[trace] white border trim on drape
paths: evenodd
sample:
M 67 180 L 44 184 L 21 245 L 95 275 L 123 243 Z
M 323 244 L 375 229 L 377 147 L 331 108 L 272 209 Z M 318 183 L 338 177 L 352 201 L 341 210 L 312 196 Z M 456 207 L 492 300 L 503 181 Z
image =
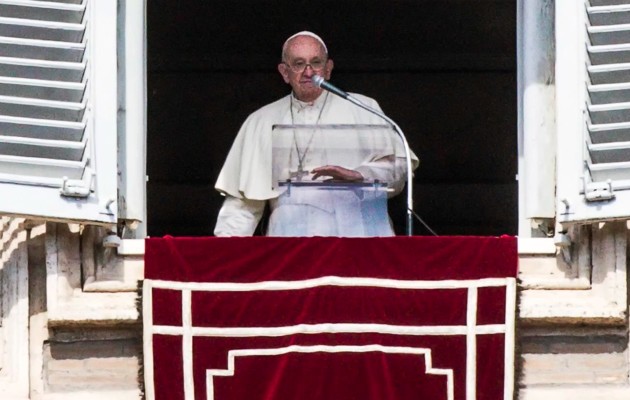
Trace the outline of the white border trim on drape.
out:
M 267 349 L 246 349 L 232 350 L 228 352 L 228 369 L 210 369 L 206 371 L 207 400 L 214 400 L 214 391 L 213 376 L 234 376 L 235 370 L 235 358 L 249 356 L 269 356 L 282 355 L 292 353 L 316 353 L 320 352 L 333 353 L 349 353 L 381 352 L 391 354 L 408 354 L 423 355 L 425 358 L 425 373 L 432 375 L 442 375 L 446 376 L 446 384 L 447 400 L 454 400 L 454 374 L 452 369 L 438 369 L 432 367 L 432 363 L 431 350 L 424 348 L 404 347 L 396 346 L 384 346 L 376 344 L 371 345 L 355 346 L 344 345 L 336 346 L 317 345 L 311 346 L 302 346 L 294 345 L 281 348 Z
M 491 278 L 475 280 L 443 280 L 439 281 L 382 279 L 374 278 L 347 278 L 335 276 L 327 276 L 319 278 L 297 281 L 270 281 L 250 283 L 218 283 L 174 282 L 148 279 L 144 281 L 143 292 L 144 352 L 145 392 L 147 400 L 155 400 L 154 379 L 153 334 L 182 336 L 185 400 L 195 400 L 193 373 L 193 337 L 273 337 L 297 334 L 338 333 L 376 333 L 398 335 L 465 335 L 467 344 L 466 357 L 466 400 L 476 400 L 477 370 L 476 335 L 505 334 L 504 369 L 504 400 L 511 400 L 513 395 L 514 375 L 514 351 L 516 288 L 515 278 Z M 362 287 L 375 287 L 414 290 L 439 289 L 468 289 L 467 304 L 467 320 L 465 326 L 403 326 L 380 324 L 335 323 L 331 324 L 304 324 L 280 327 L 258 327 L 236 328 L 192 327 L 192 309 L 191 305 L 192 291 L 227 291 L 240 292 L 308 289 L 321 286 Z M 182 327 L 153 326 L 152 297 L 152 288 L 182 290 Z M 506 323 L 477 326 L 477 310 L 478 288 L 506 286 Z M 284 354 L 280 352 L 311 352 L 318 351 L 337 352 L 345 350 L 394 352 L 403 348 L 370 345 L 366 346 L 292 346 L 276 349 L 233 350 L 229 352 L 231 363 L 238 356 Z M 431 355 L 428 349 L 404 348 L 413 350 L 412 354 Z M 431 361 L 427 357 L 427 367 Z

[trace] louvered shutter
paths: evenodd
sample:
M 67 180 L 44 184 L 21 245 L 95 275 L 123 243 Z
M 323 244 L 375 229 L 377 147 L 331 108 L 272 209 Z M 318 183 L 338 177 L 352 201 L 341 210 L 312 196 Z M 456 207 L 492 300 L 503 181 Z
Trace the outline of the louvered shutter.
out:
M 575 58 L 585 69 L 575 76 L 583 78 L 573 83 L 576 88 L 584 87 L 581 109 L 572 117 L 580 120 L 579 130 L 572 132 L 572 138 L 579 143 L 580 165 L 575 166 L 578 171 L 575 177 L 574 193 L 568 193 L 559 186 L 559 221 L 567 222 L 599 221 L 630 218 L 630 0 L 586 0 L 577 18 L 584 35 L 567 36 L 563 40 L 584 41 L 585 47 L 577 49 L 583 53 Z M 560 150 L 573 148 L 571 144 L 561 140 L 559 144 Z M 561 68 L 556 71 L 559 80 L 564 79 L 566 84 L 571 84 L 561 75 L 567 71 Z M 567 47 L 566 43 L 558 42 L 558 47 Z M 565 96 L 564 101 L 571 102 Z M 561 33 L 558 40 L 564 37 Z
M 0 0 L 0 214 L 35 216 L 56 219 L 116 223 L 117 173 L 117 73 L 116 50 L 116 0 Z

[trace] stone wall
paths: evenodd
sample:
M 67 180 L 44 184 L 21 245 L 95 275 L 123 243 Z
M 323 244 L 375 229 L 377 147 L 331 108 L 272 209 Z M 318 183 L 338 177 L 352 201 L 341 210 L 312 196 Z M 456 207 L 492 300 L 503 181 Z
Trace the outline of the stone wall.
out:
M 0 391 L 5 399 L 15 400 L 36 399 L 46 400 L 95 398 L 124 400 L 139 398 L 141 393 L 142 333 L 137 306 L 137 284 L 142 278 L 143 241 L 126 241 L 117 249 L 102 247 L 103 228 L 3 218 L 0 225 L 1 249 L 0 278 L 2 287 L 0 307 Z M 626 223 L 609 223 L 590 227 L 582 227 L 570 232 L 571 247 L 562 252 L 546 239 L 519 240 L 520 260 L 519 320 L 517 330 L 517 392 L 522 400 L 556 399 L 630 399 L 630 353 L 628 349 L 628 278 L 626 272 L 628 244 Z
M 519 334 L 519 354 L 523 369 L 523 374 L 520 381 L 522 387 L 538 385 L 608 384 L 628 384 L 628 331 L 620 327 L 612 328 L 578 325 L 576 326 L 538 327 L 522 328 Z
M 51 329 L 49 339 L 43 344 L 43 368 L 42 375 L 46 392 L 104 391 L 119 390 L 137 390 L 139 385 L 142 343 L 141 331 L 140 326 L 126 328 L 110 328 L 106 327 L 84 328 L 59 328 Z
M 519 240 L 520 307 L 517 334 L 518 383 L 521 400 L 562 399 L 603 399 L 610 400 L 630 398 L 630 361 L 628 325 L 628 278 L 627 274 L 628 228 L 626 222 L 611 222 L 589 226 L 574 227 L 569 233 L 570 246 L 558 249 L 550 239 Z
M 106 231 L 102 228 L 4 217 L 0 220 L 1 248 L 0 279 L 2 283 L 0 338 L 0 390 L 3 400 L 51 399 L 138 399 L 140 395 L 142 348 L 142 332 L 137 307 L 137 285 L 142 276 L 142 254 L 136 253 L 123 255 L 125 249 L 104 248 L 101 243 Z

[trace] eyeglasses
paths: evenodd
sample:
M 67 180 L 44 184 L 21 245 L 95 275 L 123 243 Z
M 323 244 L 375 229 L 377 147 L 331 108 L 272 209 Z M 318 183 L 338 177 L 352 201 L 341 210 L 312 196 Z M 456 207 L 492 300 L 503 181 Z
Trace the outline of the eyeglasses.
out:
M 325 67 L 327 60 L 314 60 L 309 63 L 302 61 L 297 61 L 291 64 L 284 62 L 284 64 L 288 66 L 294 73 L 302 73 L 307 67 L 311 67 L 312 70 L 317 71 L 321 71 Z

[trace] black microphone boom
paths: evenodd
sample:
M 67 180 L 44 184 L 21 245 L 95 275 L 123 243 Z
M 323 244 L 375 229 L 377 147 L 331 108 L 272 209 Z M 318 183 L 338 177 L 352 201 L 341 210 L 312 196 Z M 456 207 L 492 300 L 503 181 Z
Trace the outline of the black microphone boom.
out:
M 316 86 L 333 93 L 345 99 L 348 99 L 349 95 L 348 93 L 338 88 L 327 81 L 323 77 L 319 75 L 313 75 L 311 79 Z

